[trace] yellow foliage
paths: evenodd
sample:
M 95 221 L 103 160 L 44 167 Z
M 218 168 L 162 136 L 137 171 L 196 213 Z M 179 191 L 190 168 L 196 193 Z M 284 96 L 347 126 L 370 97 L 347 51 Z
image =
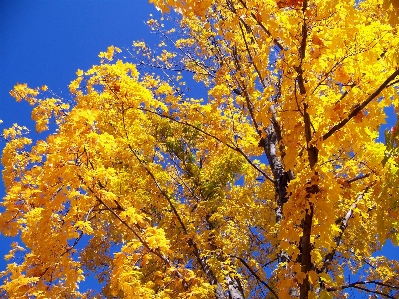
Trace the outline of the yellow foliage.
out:
M 18 101 L 25 99 L 33 106 L 32 115 L 38 132 L 46 130 L 52 118 L 57 131 L 36 143 L 25 136 L 29 130 L 16 124 L 2 133 L 7 142 L 2 156 L 3 178 L 7 193 L 1 204 L 0 229 L 4 235 L 21 235 L 23 246 L 15 245 L 7 256 L 8 268 L 3 273 L 2 291 L 10 298 L 84 298 L 77 288 L 88 272 L 95 272 L 103 285 L 102 296 L 121 298 L 292 298 L 345 298 L 347 289 L 363 286 L 376 294 L 398 297 L 398 262 L 374 256 L 386 242 L 399 243 L 399 173 L 398 126 L 386 134 L 386 143 L 378 142 L 379 128 L 385 121 L 385 108 L 393 104 L 398 112 L 398 44 L 395 0 L 333 1 L 291 1 L 259 0 L 205 1 L 151 0 L 164 14 L 173 8 L 180 16 L 179 26 L 174 30 L 162 31 L 162 20 L 149 20 L 150 29 L 161 31 L 160 50 L 153 51 L 143 42 L 134 42 L 131 53 L 144 70 L 141 76 L 135 64 L 117 59 L 120 49 L 112 46 L 99 54 L 100 63 L 87 70 L 76 70 L 77 78 L 68 85 L 75 102 L 71 104 L 55 98 L 38 98 L 48 87 L 33 89 L 18 83 L 10 93 Z M 207 87 L 207 99 L 189 98 L 184 88 L 192 82 L 183 80 L 189 75 Z M 361 275 L 359 285 L 349 281 L 344 273 L 348 269 Z M 148 70 L 149 66 L 164 70 L 164 77 Z

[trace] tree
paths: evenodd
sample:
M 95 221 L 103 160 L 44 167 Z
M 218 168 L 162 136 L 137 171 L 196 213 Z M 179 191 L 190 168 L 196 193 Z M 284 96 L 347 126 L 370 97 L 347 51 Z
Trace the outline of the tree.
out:
M 165 14 L 172 8 L 179 16 L 179 29 L 164 30 L 161 21 L 149 20 L 149 25 L 163 37 L 159 50 L 153 51 L 143 42 L 137 42 L 131 54 L 135 64 L 117 59 L 120 49 L 112 46 L 100 55 L 101 63 L 86 71 L 78 70 L 76 79 L 69 86 L 74 102 L 40 96 L 48 87 L 32 89 L 25 84 L 17 84 L 11 94 L 18 100 L 24 99 L 34 106 L 32 114 L 38 132 L 47 130 L 52 118 L 58 129 L 46 138 L 35 143 L 25 135 L 27 129 L 16 125 L 4 131 L 7 142 L 2 158 L 4 181 L 7 193 L 2 203 L 5 210 L 0 217 L 2 234 L 13 236 L 20 234 L 23 244 L 15 244 L 7 258 L 10 262 L 4 274 L 3 295 L 9 298 L 88 298 L 97 295 L 80 293 L 77 286 L 87 272 L 94 272 L 104 287 L 100 296 L 111 298 L 346 298 L 345 290 L 352 288 L 377 296 L 399 299 L 399 262 L 374 255 L 389 239 L 395 246 L 399 243 L 398 158 L 396 127 L 386 134 L 386 143 L 378 141 L 379 129 L 387 117 L 383 109 L 389 106 L 399 107 L 398 31 L 395 7 L 380 0 L 348 1 L 266 0 L 180 1 L 151 0 Z M 208 98 L 204 100 L 188 98 L 182 76 L 190 73 L 207 87 Z M 344 274 L 348 269 L 359 276 L 359 281 L 348 281 Z M 146 71 L 149 67 L 160 69 L 164 77 Z

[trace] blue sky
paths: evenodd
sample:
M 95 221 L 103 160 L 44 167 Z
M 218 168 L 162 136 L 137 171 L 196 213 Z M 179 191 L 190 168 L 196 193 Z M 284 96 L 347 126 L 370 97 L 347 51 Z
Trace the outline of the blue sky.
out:
M 0 126 L 0 131 L 16 122 L 34 129 L 34 124 L 30 117 L 31 107 L 26 103 L 16 103 L 8 93 L 16 83 L 27 83 L 32 87 L 46 85 L 57 94 L 65 98 L 69 97 L 68 88 L 69 82 L 75 78 L 77 69 L 87 69 L 99 62 L 98 53 L 106 50 L 108 46 L 113 45 L 123 48 L 131 46 L 133 40 L 144 40 L 150 43 L 156 43 L 156 38 L 144 23 L 149 17 L 150 13 L 159 16 L 158 12 L 144 0 L 38 0 L 34 1 L 28 0 L 0 0 L 0 117 L 4 122 Z M 2 257 L 10 248 L 11 238 L 0 237 L 0 271 L 4 270 L 6 265 Z M 382 252 L 389 257 L 398 259 L 399 254 L 398 249 L 388 244 Z M 4 197 L 4 188 L 0 183 L 0 197 Z M 33 139 L 46 137 L 32 133 Z M 0 151 L 5 143 L 0 142 Z M 392 126 L 393 119 L 387 126 Z
M 33 87 L 47 84 L 55 93 L 66 93 L 69 82 L 75 78 L 77 69 L 87 69 L 99 61 L 97 56 L 100 51 L 106 50 L 109 45 L 116 45 L 120 47 L 127 47 L 131 45 L 133 40 L 149 39 L 153 38 L 144 23 L 150 13 L 156 14 L 156 10 L 144 0 L 125 1 L 121 0 L 105 1 L 106 0 L 88 1 L 62 0 L 51 1 L 14 1 L 6 0 L 0 2 L 0 36 L 1 40 L 0 55 L 0 100 L 1 106 L 0 114 L 6 126 L 18 120 L 19 124 L 30 124 L 30 110 L 23 104 L 15 104 L 8 94 L 16 82 L 25 83 Z

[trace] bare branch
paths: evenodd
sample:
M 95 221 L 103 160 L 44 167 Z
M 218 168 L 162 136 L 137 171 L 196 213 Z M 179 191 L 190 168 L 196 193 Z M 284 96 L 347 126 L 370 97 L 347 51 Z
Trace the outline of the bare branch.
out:
M 399 287 L 397 287 L 386 284 L 376 281 L 359 281 L 357 282 L 351 283 L 347 285 L 340 286 L 340 287 L 329 288 L 325 289 L 329 292 L 331 292 L 341 290 L 349 288 L 355 288 L 367 292 L 380 295 L 387 298 L 392 298 L 394 299 L 395 297 L 378 291 L 372 290 L 358 286 L 361 285 L 374 284 L 378 285 L 395 289 L 399 289 Z
M 245 260 L 240 257 L 232 256 L 235 258 L 236 258 L 241 261 L 241 262 L 250 272 L 254 277 L 270 291 L 274 296 L 274 297 L 278 299 L 279 298 L 275 291 L 264 281 L 259 277 L 256 273 L 248 264 Z
M 346 180 L 347 184 L 348 182 L 349 184 L 359 180 L 361 180 L 370 176 L 371 174 L 372 173 L 368 173 L 366 174 L 357 176 L 351 179 Z

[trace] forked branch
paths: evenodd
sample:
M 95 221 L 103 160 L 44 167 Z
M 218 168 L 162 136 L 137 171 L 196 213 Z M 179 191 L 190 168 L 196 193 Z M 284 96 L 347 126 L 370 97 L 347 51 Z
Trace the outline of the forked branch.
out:
M 395 297 L 385 293 L 380 292 L 375 290 L 371 290 L 363 287 L 358 286 L 360 285 L 364 285 L 371 284 L 379 285 L 384 287 L 388 287 L 394 289 L 399 289 L 399 287 L 397 287 L 386 284 L 376 281 L 359 281 L 357 282 L 351 283 L 347 285 L 340 286 L 340 287 L 329 288 L 325 289 L 329 292 L 331 292 L 341 290 L 349 288 L 354 288 L 365 291 L 366 292 L 375 294 L 380 295 L 386 298 L 390 298 L 394 299 Z

